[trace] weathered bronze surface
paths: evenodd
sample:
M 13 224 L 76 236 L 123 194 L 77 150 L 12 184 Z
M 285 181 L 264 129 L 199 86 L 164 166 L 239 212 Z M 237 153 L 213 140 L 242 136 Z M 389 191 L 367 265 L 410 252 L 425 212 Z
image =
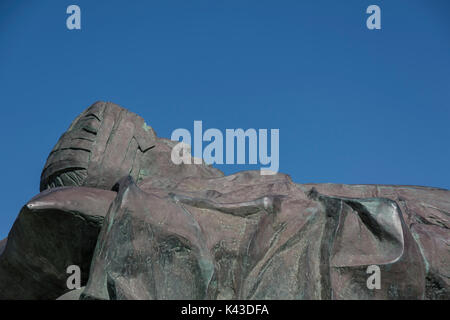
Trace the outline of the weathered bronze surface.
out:
M 112 103 L 97 102 L 81 114 L 60 139 L 48 158 L 41 177 L 41 193 L 23 207 L 7 239 L 0 242 L 0 299 L 124 299 L 450 299 L 450 271 L 449 230 L 450 191 L 433 188 L 406 186 L 317 184 L 296 184 L 284 173 L 264 177 L 257 171 L 240 172 L 229 176 L 207 165 L 176 165 L 171 162 L 170 155 L 174 142 L 158 137 L 142 118 Z M 66 267 L 77 264 L 82 270 L 82 289 L 70 293 L 66 286 Z M 381 289 L 369 289 L 367 268 L 372 265 L 380 267 Z

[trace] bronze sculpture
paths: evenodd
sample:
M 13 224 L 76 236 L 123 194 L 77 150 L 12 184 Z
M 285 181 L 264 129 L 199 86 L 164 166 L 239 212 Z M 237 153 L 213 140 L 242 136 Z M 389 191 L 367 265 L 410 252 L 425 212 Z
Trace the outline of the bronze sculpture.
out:
M 157 137 L 153 130 L 138 116 L 112 103 L 97 102 L 80 115 L 61 138 L 48 158 L 41 177 L 41 193 L 24 206 L 9 235 L 3 252 L 0 242 L 0 299 L 54 299 L 69 291 L 65 286 L 66 266 L 73 264 L 81 266 L 83 288 L 76 297 L 87 299 L 449 299 L 449 230 L 450 194 L 448 190 L 421 187 L 317 184 L 296 184 L 285 174 L 263 176 L 257 171 L 247 171 L 225 176 L 218 170 L 204 164 L 176 165 L 170 161 L 170 152 L 175 142 Z M 380 288 L 372 289 L 367 286 L 368 266 L 378 266 L 381 273 Z

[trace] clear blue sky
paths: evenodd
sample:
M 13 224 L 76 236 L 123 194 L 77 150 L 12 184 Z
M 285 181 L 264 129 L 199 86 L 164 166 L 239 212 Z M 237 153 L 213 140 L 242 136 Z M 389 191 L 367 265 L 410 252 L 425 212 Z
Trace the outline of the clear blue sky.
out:
M 356 184 L 407 184 L 450 188 L 450 0 L 373 0 L 245 1 L 241 0 L 141 1 L 92 1 L 82 0 L 34 1 L 0 0 L 0 87 L 2 154 L 0 239 L 6 236 L 21 207 L 39 191 L 40 174 L 47 156 L 59 137 L 80 112 L 97 100 L 113 101 L 143 116 L 161 137 L 169 137 L 175 128 L 192 129 L 194 120 L 202 120 L 204 128 L 280 128 L 280 171 L 290 174 L 296 183 L 325 182 Z M 82 13 L 82 30 L 70 32 L 66 27 L 66 7 L 71 4 L 80 5 Z M 382 30 L 370 31 L 366 28 L 366 7 L 371 4 L 380 5 L 382 12 Z M 227 174 L 256 166 L 220 166 Z

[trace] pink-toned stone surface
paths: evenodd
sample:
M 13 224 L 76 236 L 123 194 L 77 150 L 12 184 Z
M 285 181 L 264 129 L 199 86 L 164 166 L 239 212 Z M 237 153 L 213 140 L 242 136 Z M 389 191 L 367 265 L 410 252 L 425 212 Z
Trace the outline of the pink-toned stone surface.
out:
M 344 197 L 360 198 L 375 197 L 387 198 L 396 202 L 399 206 L 402 212 L 406 225 L 419 246 L 426 267 L 427 275 L 426 274 L 428 295 L 432 298 L 436 286 L 450 288 L 450 191 L 442 189 L 416 186 L 363 185 L 317 184 L 304 184 L 299 186 L 303 190 L 308 190 L 313 187 L 319 192 L 326 195 Z M 445 297 L 449 297 L 447 292 Z
M 82 113 L 61 138 L 49 156 L 41 177 L 41 192 L 23 207 L 8 237 L 0 242 L 0 299 L 75 299 L 79 297 L 83 299 L 450 299 L 450 267 L 449 234 L 450 191 L 432 188 L 407 186 L 316 184 L 295 184 L 287 174 L 261 176 L 259 171 L 246 171 L 226 176 L 220 171 L 208 165 L 175 165 L 171 160 L 171 151 L 176 142 L 161 138 L 137 115 L 112 103 L 98 102 Z M 66 294 L 66 268 L 70 265 L 80 265 L 84 290 Z M 381 288 L 371 290 L 367 285 L 369 265 L 379 267 L 381 274 Z
M 121 189 L 104 223 L 111 227 L 102 229 L 92 265 L 91 276 L 84 292 L 84 298 L 107 299 L 405 299 L 444 298 L 448 296 L 448 285 L 435 277 L 443 277 L 430 269 L 423 252 L 429 250 L 416 241 L 409 222 L 395 201 L 368 193 L 353 194 L 350 186 L 338 186 L 346 190 L 340 193 L 325 189 L 320 185 L 296 185 L 287 175 L 261 176 L 256 170 L 223 177 L 204 178 L 200 177 L 165 177 L 164 182 L 155 177 L 145 179 L 137 185 L 130 179 L 121 182 Z M 381 270 L 381 290 L 370 290 L 367 286 L 367 268 L 371 265 L 378 265 Z M 448 266 L 448 259 L 444 257 L 442 267 Z
M 41 193 L 28 202 L 21 210 L 9 234 L 4 252 L 0 256 L 0 299 L 54 299 L 67 291 L 66 281 L 68 276 L 66 272 L 67 266 L 74 265 L 81 267 L 81 279 L 86 283 L 89 273 L 89 267 L 99 231 L 110 204 L 115 197 L 116 193 L 112 191 L 81 187 L 63 187 L 49 190 Z

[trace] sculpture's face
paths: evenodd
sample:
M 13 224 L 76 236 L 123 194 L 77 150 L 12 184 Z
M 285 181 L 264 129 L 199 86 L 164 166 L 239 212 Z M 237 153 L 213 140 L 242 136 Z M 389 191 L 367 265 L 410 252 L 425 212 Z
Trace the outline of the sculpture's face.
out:
M 155 141 L 155 135 L 152 129 L 145 124 L 142 118 L 117 105 L 111 103 L 97 102 L 82 113 L 71 125 L 67 132 L 61 137 L 49 156 L 41 176 L 41 191 L 50 188 L 64 186 L 86 186 L 109 189 L 121 178 L 126 175 L 130 175 L 136 179 L 139 174 L 142 154 L 152 147 Z

